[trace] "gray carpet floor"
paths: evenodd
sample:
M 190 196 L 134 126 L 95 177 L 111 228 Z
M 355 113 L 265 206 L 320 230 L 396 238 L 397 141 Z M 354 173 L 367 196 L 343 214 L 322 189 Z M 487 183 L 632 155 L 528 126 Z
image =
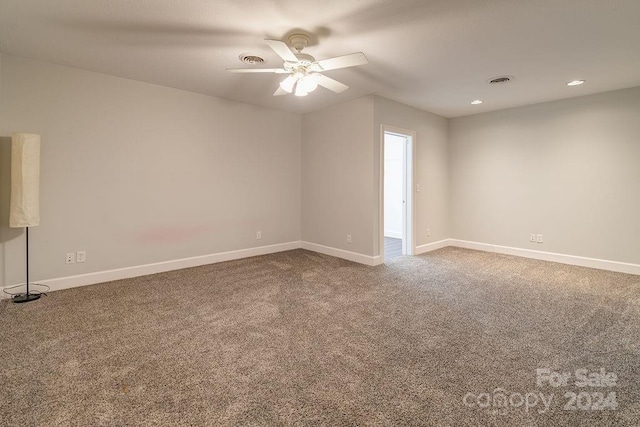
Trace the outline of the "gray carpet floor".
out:
M 0 303 L 0 424 L 4 426 L 244 425 L 531 426 L 639 426 L 640 418 L 640 277 L 456 248 L 447 248 L 415 257 L 399 257 L 382 266 L 372 268 L 303 250 L 292 251 L 56 292 L 30 304 Z M 596 373 L 602 368 L 618 377 L 604 387 L 577 387 L 574 371 L 583 368 Z M 565 386 L 536 385 L 536 368 L 571 374 Z M 598 392 L 615 392 L 617 406 L 599 404 Z M 563 409 L 572 400 L 569 393 L 584 393 L 574 411 Z M 533 395 L 553 398 L 546 413 L 540 399 L 534 407 Z

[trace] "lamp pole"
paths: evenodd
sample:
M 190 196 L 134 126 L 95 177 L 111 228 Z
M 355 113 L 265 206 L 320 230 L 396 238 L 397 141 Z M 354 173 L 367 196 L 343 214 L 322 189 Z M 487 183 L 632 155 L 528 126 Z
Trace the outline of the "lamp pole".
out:
M 26 231 L 26 291 L 24 294 L 18 295 L 13 298 L 13 302 L 18 303 L 22 303 L 31 301 L 36 300 L 40 298 L 40 293 L 30 294 L 29 289 L 29 227 L 25 227 Z

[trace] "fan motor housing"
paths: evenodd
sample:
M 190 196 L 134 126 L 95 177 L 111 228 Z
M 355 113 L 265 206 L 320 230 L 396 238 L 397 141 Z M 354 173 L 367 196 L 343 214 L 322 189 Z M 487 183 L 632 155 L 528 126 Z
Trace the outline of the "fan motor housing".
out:
M 294 55 L 298 58 L 300 64 L 303 65 L 307 66 L 314 62 L 315 62 L 315 60 L 313 56 L 306 54 L 299 53 Z
M 310 40 L 310 39 L 307 35 L 303 34 L 292 34 L 292 35 L 288 37 L 289 44 L 299 53 L 307 46 Z

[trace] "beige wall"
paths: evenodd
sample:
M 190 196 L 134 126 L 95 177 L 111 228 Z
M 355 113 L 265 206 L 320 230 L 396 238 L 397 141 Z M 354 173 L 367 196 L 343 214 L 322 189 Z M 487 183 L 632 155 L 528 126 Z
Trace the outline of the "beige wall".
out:
M 452 237 L 465 240 L 631 263 L 640 263 L 640 116 L 640 88 L 629 89 L 454 119 L 450 123 Z M 544 237 L 544 244 L 529 243 L 529 233 L 541 233 Z
M 0 286 L 24 282 L 24 234 L 7 227 L 8 187 L 6 183 L 10 139 L 6 138 L 13 130 L 42 134 L 41 197 L 41 225 L 31 229 L 32 279 L 47 279 L 253 247 L 300 240 L 300 154 L 301 116 L 149 84 L 11 56 L 3 54 L 1 66 L 0 121 L 1 210 L 0 219 Z M 65 253 L 87 250 L 87 263 L 65 266 Z M 258 229 L 263 232 L 263 240 L 255 240 Z
M 7 267 L 5 245 L 2 243 L 11 238 L 11 231 L 8 227 L 9 221 L 9 217 L 11 174 L 10 166 L 11 162 L 10 139 L 3 134 L 0 134 L 0 288 L 4 285 L 5 274 Z M 0 99 L 2 95 L 2 63 L 4 55 L 0 52 Z M 3 120 L 3 113 L 0 107 L 0 129 L 2 128 Z
M 367 255 L 373 255 L 373 213 L 374 201 L 373 174 L 374 170 L 373 135 L 373 96 L 367 96 L 303 116 L 302 157 L 302 240 L 308 242 Z M 349 233 L 352 237 L 352 243 L 348 244 L 345 239 Z
M 589 96 L 449 120 L 378 96 L 369 96 L 302 116 L 144 83 L 1 54 L 0 59 L 0 287 L 24 281 L 24 231 L 8 228 L 10 132 L 22 131 L 42 134 L 42 170 L 41 225 L 31 230 L 32 278 L 40 280 L 300 240 L 370 256 L 378 255 L 378 215 L 380 124 L 416 131 L 416 181 L 422 192 L 415 193 L 417 246 L 450 238 L 640 264 L 640 190 L 640 119 L 640 88 Z M 88 251 L 86 264 L 64 265 L 64 254 L 81 250 Z M 544 244 L 528 243 L 530 233 L 544 234 Z M 259 229 L 264 239 L 254 239 Z
M 380 147 L 380 125 L 386 125 L 398 127 L 416 132 L 415 151 L 415 184 L 420 184 L 421 192 L 414 192 L 416 246 L 449 238 L 450 234 L 449 222 L 448 147 L 448 120 L 434 114 L 407 106 L 376 95 L 374 109 L 374 143 L 375 165 L 379 163 Z M 375 194 L 377 207 L 378 199 L 378 189 L 379 171 L 376 166 L 374 179 L 376 190 Z M 375 232 L 376 255 L 378 253 L 378 228 Z M 374 221 L 378 223 L 378 213 L 376 209 Z M 431 236 L 427 236 L 427 229 L 431 229 Z
M 369 96 L 317 112 L 307 114 L 303 117 L 302 160 L 303 191 L 302 200 L 302 236 L 305 241 L 372 256 L 379 255 L 379 224 L 378 220 L 379 196 L 380 126 L 384 124 L 416 131 L 416 183 L 421 184 L 421 193 L 415 193 L 417 246 L 449 237 L 449 227 L 447 119 L 376 96 Z M 346 243 L 346 234 L 351 234 L 353 241 L 350 245 Z M 427 228 L 431 228 L 431 236 L 427 237 Z

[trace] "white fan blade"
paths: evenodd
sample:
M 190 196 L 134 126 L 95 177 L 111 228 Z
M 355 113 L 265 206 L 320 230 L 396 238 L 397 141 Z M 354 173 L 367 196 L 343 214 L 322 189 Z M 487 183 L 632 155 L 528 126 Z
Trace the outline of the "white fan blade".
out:
M 367 64 L 368 62 L 367 57 L 361 52 L 351 54 L 327 59 L 319 61 L 313 64 L 314 68 L 317 66 L 321 68 L 317 71 L 324 71 L 343 68 Z
M 325 76 L 321 74 L 314 74 L 314 76 L 318 76 L 317 81 L 318 85 L 322 86 L 336 93 L 340 93 L 343 92 L 349 88 L 348 86 L 333 79 Z
M 289 94 L 291 93 L 286 91 L 280 87 L 278 87 L 278 89 L 274 92 L 273 96 L 280 96 Z
M 298 62 L 298 58 L 295 55 L 289 48 L 286 43 L 282 42 L 283 41 L 275 40 L 265 39 L 265 41 L 274 51 L 277 55 L 281 57 L 284 61 L 293 62 Z
M 284 69 L 280 68 L 233 68 L 229 69 L 226 69 L 226 71 L 234 73 L 288 73 L 288 71 Z

